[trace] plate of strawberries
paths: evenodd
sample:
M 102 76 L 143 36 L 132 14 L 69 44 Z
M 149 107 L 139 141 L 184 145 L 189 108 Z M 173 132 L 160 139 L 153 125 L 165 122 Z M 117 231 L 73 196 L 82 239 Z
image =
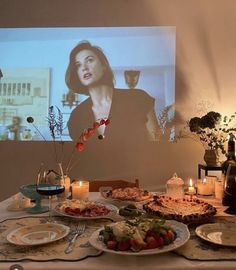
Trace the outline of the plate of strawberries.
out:
M 144 218 L 136 218 L 134 219 L 121 221 L 107 225 L 99 229 L 92 234 L 89 240 L 90 244 L 97 249 L 111 253 L 129 255 L 148 255 L 162 253 L 171 251 L 183 245 L 188 241 L 190 234 L 187 226 L 180 222 L 173 220 L 150 219 Z

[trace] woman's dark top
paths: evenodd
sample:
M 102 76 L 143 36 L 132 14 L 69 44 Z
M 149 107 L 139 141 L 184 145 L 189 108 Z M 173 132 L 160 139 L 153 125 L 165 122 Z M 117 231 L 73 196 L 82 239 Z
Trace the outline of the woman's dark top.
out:
M 155 99 L 150 96 L 143 90 L 131 89 L 114 89 L 109 118 L 110 118 L 110 124 L 106 126 L 104 135 L 105 137 L 102 144 L 121 142 L 124 144 L 130 144 L 148 139 L 148 134 L 146 126 L 147 120 L 147 114 L 154 106 Z M 92 102 L 90 97 L 77 106 L 72 112 L 68 124 L 69 133 L 72 140 L 76 142 L 85 128 L 92 127 L 95 121 L 92 109 Z M 88 140 L 91 141 L 98 141 L 98 134 L 97 133 Z

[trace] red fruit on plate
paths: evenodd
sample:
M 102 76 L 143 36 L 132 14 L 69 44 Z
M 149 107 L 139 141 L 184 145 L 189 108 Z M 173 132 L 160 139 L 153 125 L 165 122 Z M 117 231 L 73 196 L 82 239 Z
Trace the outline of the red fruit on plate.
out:
M 175 235 L 172 230 L 168 230 L 167 232 L 167 236 L 170 240 L 171 242 L 175 240 Z
M 100 126 L 100 123 L 98 122 L 94 122 L 93 126 L 95 130 L 96 129 Z
M 163 246 L 164 245 L 164 241 L 163 237 L 160 236 L 158 240 L 158 246 Z
M 76 149 L 80 152 L 82 152 L 84 148 L 84 144 L 80 142 L 76 144 Z
M 113 250 L 115 249 L 117 245 L 117 241 L 115 241 L 109 240 L 107 243 L 107 248 Z
M 159 233 L 158 233 L 153 230 L 148 230 L 146 234 L 147 238 L 148 236 L 152 236 L 158 241 L 160 236 Z
M 153 249 L 158 247 L 158 243 L 156 239 L 152 236 L 148 236 L 146 239 L 146 244 L 147 242 L 146 249 Z
M 125 251 L 129 249 L 130 247 L 130 240 L 128 239 L 129 240 L 122 241 L 118 243 L 118 250 L 123 251 Z

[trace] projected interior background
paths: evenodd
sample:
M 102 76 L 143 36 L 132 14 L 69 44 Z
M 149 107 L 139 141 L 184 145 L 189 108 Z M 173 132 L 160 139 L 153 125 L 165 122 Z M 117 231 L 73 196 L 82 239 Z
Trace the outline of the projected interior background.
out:
M 67 87 L 65 81 L 65 73 L 68 65 L 70 52 L 74 46 L 83 40 L 87 40 L 93 45 L 99 46 L 107 57 L 114 74 L 116 88 L 129 89 L 142 89 L 155 99 L 155 113 L 160 127 L 160 131 L 164 132 L 166 123 L 171 121 L 174 116 L 175 92 L 175 42 L 176 36 L 175 27 L 101 27 L 77 28 L 10 28 L 0 29 L 0 53 L 2 77 L 0 81 L 0 140 L 43 140 L 42 136 L 26 121 L 27 116 L 32 116 L 36 125 L 46 140 L 51 140 L 47 122 L 49 106 L 56 106 L 62 112 L 64 125 L 62 137 L 56 139 L 71 140 L 67 127 L 67 122 L 72 111 L 89 97 L 85 95 L 76 94 Z M 125 78 L 124 71 L 138 71 L 139 76 L 136 85 L 129 84 Z M 174 126 L 170 125 L 169 134 L 170 138 L 174 131 Z

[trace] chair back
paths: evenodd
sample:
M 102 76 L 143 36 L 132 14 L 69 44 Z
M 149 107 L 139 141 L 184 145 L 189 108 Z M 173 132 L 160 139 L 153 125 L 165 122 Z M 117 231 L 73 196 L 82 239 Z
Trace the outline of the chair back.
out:
M 103 187 L 112 187 L 112 189 L 120 188 L 131 187 L 139 187 L 139 180 L 137 179 L 135 179 L 135 182 L 131 182 L 123 180 L 93 180 L 89 182 L 89 191 L 92 192 L 99 192 L 100 188 Z

